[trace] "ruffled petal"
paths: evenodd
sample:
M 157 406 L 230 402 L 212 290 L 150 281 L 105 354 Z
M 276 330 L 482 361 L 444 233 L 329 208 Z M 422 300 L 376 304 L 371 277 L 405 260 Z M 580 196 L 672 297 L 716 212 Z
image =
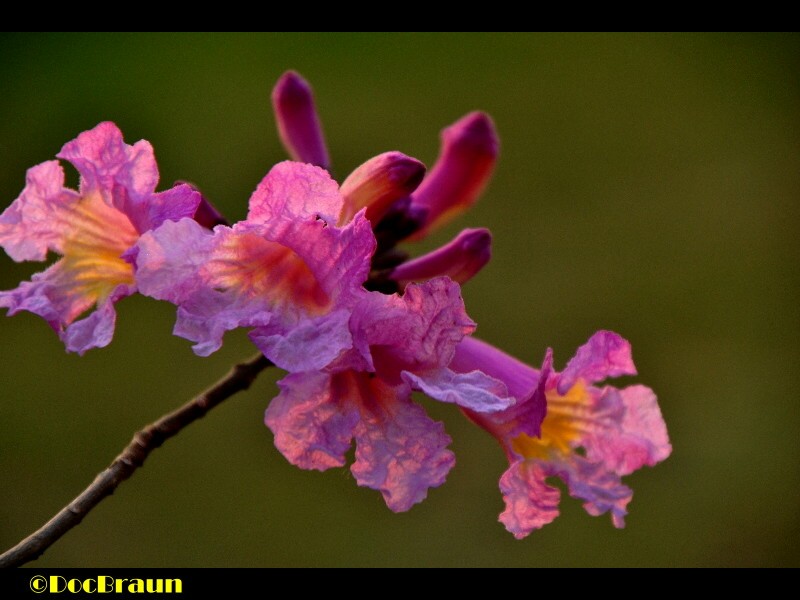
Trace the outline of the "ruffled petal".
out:
M 42 317 L 55 331 L 59 332 L 93 304 L 92 299 L 74 289 L 73 282 L 65 275 L 64 263 L 62 259 L 43 272 L 33 275 L 31 281 L 22 282 L 16 289 L 0 292 L 0 307 L 8 308 L 8 316 L 12 316 L 21 311 L 27 311 Z
M 356 375 L 361 395 L 361 419 L 355 428 L 356 444 L 356 462 L 350 467 L 359 485 L 375 489 L 381 492 L 388 507 L 395 512 L 403 512 L 425 499 L 428 489 L 443 484 L 448 473 L 455 463 L 454 454 L 446 448 L 452 440 L 445 432 L 443 424 L 430 419 L 422 408 L 410 401 L 410 390 L 390 387 L 377 378 L 370 378 L 365 374 Z
M 193 218 L 202 200 L 200 193 L 187 184 L 180 184 L 168 190 L 153 194 L 134 211 L 132 221 L 139 232 L 145 232 L 153 229 L 168 221 L 177 221 L 183 218 Z
M 560 491 L 546 483 L 547 472 L 543 466 L 533 461 L 516 461 L 501 476 L 499 484 L 506 506 L 498 519 L 518 539 L 524 538 L 532 531 L 552 522 L 559 514 Z
M 343 205 L 343 199 L 339 192 L 338 185 L 325 170 L 309 164 L 287 161 L 276 164 L 260 183 L 250 199 L 247 221 L 256 224 L 263 224 L 269 226 L 284 220 L 302 220 L 319 216 L 332 226 L 336 224 Z
M 238 302 L 234 294 L 218 292 L 212 289 L 204 288 L 182 303 L 178 308 L 173 334 L 194 342 L 192 349 L 196 355 L 205 357 L 215 352 L 222 346 L 224 333 L 240 327 L 259 327 L 268 325 L 274 317 L 273 313 L 262 309 L 250 302 Z
M 636 375 L 637 372 L 632 359 L 630 343 L 616 333 L 609 331 L 598 331 L 583 345 L 579 348 L 560 376 L 558 384 L 558 393 L 564 395 L 580 378 L 589 384 L 602 381 L 607 378 L 625 375 Z
M 452 403 L 467 409 L 481 413 L 488 413 L 504 410 L 515 404 L 516 400 L 508 395 L 507 387 L 501 382 L 478 371 L 474 371 L 467 373 L 457 373 L 449 369 L 442 368 L 417 375 L 406 371 L 402 371 L 402 377 L 412 388 L 423 392 L 429 396 L 443 402 Z
M 345 454 L 350 448 L 359 413 L 352 400 L 347 384 L 340 377 L 319 373 L 289 375 L 278 383 L 281 392 L 271 403 L 265 414 L 265 422 L 274 434 L 275 445 L 290 463 L 304 469 L 324 470 L 345 465 Z
M 159 175 L 152 147 L 149 142 L 142 140 L 131 146 L 124 142 L 122 133 L 113 122 L 103 122 L 92 129 L 82 133 L 74 140 L 65 144 L 58 156 L 72 163 L 81 175 L 81 195 L 97 192 L 102 193 L 108 202 L 112 202 L 112 192 L 120 185 L 127 193 L 122 196 L 114 194 L 113 201 L 116 208 L 130 214 L 128 202 L 137 203 L 151 194 L 155 189 Z
M 291 372 L 300 372 L 317 371 L 326 367 L 344 352 L 352 347 L 352 337 L 349 326 L 350 311 L 346 310 L 338 310 L 316 318 L 302 318 L 296 323 L 289 325 L 283 322 L 271 322 L 267 326 L 254 329 L 250 334 L 252 341 L 276 366 Z
M 18 262 L 28 260 L 40 261 L 45 259 L 49 250 L 62 253 L 65 236 L 64 225 L 71 210 L 80 198 L 75 192 L 64 188 L 64 171 L 57 161 L 47 161 L 29 169 L 26 176 L 26 186 L 20 195 L 0 216 L 0 244 L 12 259 Z
M 475 324 L 466 314 L 459 285 L 446 278 L 437 278 L 419 285 L 413 284 L 408 286 L 403 296 L 371 293 L 355 307 L 351 323 L 354 333 L 354 345 L 369 362 L 374 362 L 377 368 L 386 368 L 386 376 L 390 378 L 394 376 L 399 380 L 401 370 L 416 372 L 447 366 L 451 361 L 458 343 L 475 329 Z
M 114 286 L 102 272 L 84 272 L 82 277 L 75 277 L 75 269 L 70 260 L 65 257 L 41 273 L 34 274 L 30 282 L 21 282 L 19 287 L 13 290 L 0 292 L 0 307 L 8 308 L 8 317 L 22 311 L 27 311 L 40 316 L 47 321 L 54 330 L 60 334 L 79 316 L 97 303 L 100 306 L 111 303 L 135 291 L 135 287 L 123 284 Z M 86 347 L 81 343 L 76 342 L 75 348 L 101 347 L 97 344 Z M 101 343 L 105 338 L 98 332 L 98 339 Z M 93 324 L 100 317 L 96 317 L 92 320 Z M 88 344 L 89 336 L 84 336 Z M 113 332 L 113 321 L 110 331 Z
M 213 234 L 192 219 L 186 218 L 179 221 L 167 221 L 160 227 L 141 236 L 136 245 L 137 250 L 135 258 L 136 270 L 136 280 L 140 293 L 153 298 L 178 304 L 191 296 L 201 284 L 198 275 L 200 268 L 210 260 L 213 241 Z
M 593 414 L 594 422 L 581 442 L 587 452 L 587 458 L 594 462 L 600 462 L 608 469 L 620 475 L 629 474 L 645 465 L 652 466 L 665 459 L 671 454 L 671 448 L 666 427 L 658 405 L 656 396 L 650 388 L 640 385 L 636 385 L 619 390 L 612 387 L 605 387 L 595 400 Z
M 592 516 L 598 516 L 607 512 L 611 513 L 613 525 L 617 528 L 624 528 L 624 518 L 627 514 L 627 506 L 632 498 L 633 493 L 631 489 L 621 483 L 619 475 L 609 471 L 601 464 L 595 463 L 573 454 L 569 459 L 562 462 L 548 464 L 546 467 L 551 475 L 556 475 L 565 481 L 572 497 L 584 500 L 583 508 Z
M 61 335 L 61 339 L 65 344 L 68 351 L 77 353 L 82 356 L 89 349 L 106 347 L 112 340 L 115 328 L 116 316 L 114 305 L 115 301 L 131 293 L 125 286 L 121 286 L 110 298 L 98 306 L 96 310 L 87 317 L 73 323 L 67 327 Z
M 140 293 L 179 305 L 174 334 L 195 342 L 194 351 L 201 356 L 207 356 L 220 348 L 225 332 L 241 326 L 267 325 L 272 317 L 254 298 L 254 294 L 239 293 L 239 289 L 224 285 L 224 281 L 213 279 L 208 271 L 213 268 L 247 269 L 247 254 L 226 247 L 226 241 L 237 237 L 229 227 L 219 226 L 212 234 L 192 219 L 183 219 L 177 222 L 168 221 L 154 231 L 144 234 L 137 243 L 136 276 Z
M 28 171 L 27 184 L 21 195 L 0 217 L 0 242 L 15 260 L 44 260 L 49 249 L 63 255 L 63 259 L 14 290 L 2 293 L 0 305 L 9 308 L 11 314 L 19 310 L 27 310 L 40 315 L 60 334 L 68 349 L 83 354 L 87 349 L 108 345 L 113 334 L 115 314 L 112 304 L 121 297 L 135 292 L 134 267 L 139 249 L 134 247 L 140 234 L 165 221 L 194 216 L 201 197 L 188 186 L 179 186 L 161 194 L 154 194 L 158 173 L 151 145 L 144 140 L 132 146 L 124 143 L 121 133 L 114 123 L 104 122 L 65 145 L 58 156 L 73 163 L 81 175 L 80 194 L 64 188 L 64 172 L 56 160 L 41 164 Z M 98 311 L 75 323 L 77 317 L 96 304 Z

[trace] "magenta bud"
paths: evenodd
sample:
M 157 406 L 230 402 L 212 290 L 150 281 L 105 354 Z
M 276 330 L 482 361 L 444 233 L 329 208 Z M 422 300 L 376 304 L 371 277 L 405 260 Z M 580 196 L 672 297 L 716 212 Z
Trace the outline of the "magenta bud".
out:
M 431 231 L 444 225 L 475 202 L 490 178 L 499 152 L 499 141 L 492 119 L 484 112 L 471 112 L 442 131 L 440 154 L 434 166 L 413 195 L 413 204 L 428 209 L 428 220 L 414 238 L 419 239 Z
M 358 211 L 366 207 L 366 217 L 375 226 L 396 201 L 409 195 L 418 187 L 424 176 L 426 168 L 421 162 L 400 152 L 393 151 L 381 154 L 367 161 L 353 171 L 341 185 L 340 192 L 344 199 L 344 205 L 340 218 L 340 224 L 348 223 Z
M 389 274 L 389 278 L 397 283 L 402 290 L 408 283 L 424 281 L 439 276 L 447 276 L 459 283 L 465 283 L 478 273 L 489 261 L 491 257 L 491 245 L 492 237 L 489 229 L 464 229 L 457 237 L 447 244 L 432 252 L 402 264 L 397 267 Z
M 300 75 L 293 71 L 287 71 L 279 79 L 272 91 L 272 101 L 280 139 L 292 160 L 314 164 L 325 169 L 329 168 L 330 163 L 322 129 L 314 104 L 312 88 Z
M 202 195 L 201 200 L 195 213 L 194 218 L 200 225 L 208 229 L 212 229 L 218 225 L 228 225 L 229 223 L 213 205 Z
M 202 193 L 196 185 L 190 182 L 180 180 L 175 182 L 175 185 L 187 185 L 200 195 L 201 199 L 193 217 L 196 222 L 207 229 L 212 229 L 217 225 L 230 225 L 227 220 Z

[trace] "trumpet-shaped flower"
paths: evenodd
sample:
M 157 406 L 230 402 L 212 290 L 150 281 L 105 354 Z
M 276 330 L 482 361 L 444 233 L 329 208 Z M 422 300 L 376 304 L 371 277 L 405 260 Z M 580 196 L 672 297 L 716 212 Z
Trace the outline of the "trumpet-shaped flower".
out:
M 472 420 L 496 437 L 511 463 L 499 481 L 506 507 L 499 520 L 519 539 L 557 518 L 560 492 L 545 481 L 550 476 L 564 480 L 571 495 L 583 501 L 585 510 L 594 517 L 610 511 L 614 527 L 622 528 L 633 491 L 621 482 L 621 477 L 647 465 L 652 466 L 667 458 L 671 452 L 666 428 L 653 390 L 640 384 L 621 388 L 595 385 L 610 377 L 636 374 L 628 342 L 613 332 L 599 331 L 588 340 L 560 373 L 552 370 L 552 353 L 549 349 L 539 371 L 474 338 L 467 338 L 458 347 L 451 368 L 464 373 L 480 371 L 505 383 L 510 394 L 518 403 L 504 411 L 486 415 L 464 410 Z
M 218 224 L 211 232 L 189 219 L 168 224 L 142 237 L 137 246 L 137 279 L 142 293 L 178 305 L 175 333 L 194 342 L 195 353 L 205 356 L 219 349 L 225 332 L 238 327 L 257 327 L 252 336 L 257 345 L 276 365 L 291 371 L 307 371 L 322 368 L 353 345 L 348 325 L 351 307 L 359 299 L 375 246 L 374 236 L 362 210 L 344 228 L 336 225 L 345 203 L 336 184 L 322 168 L 289 161 L 276 165 L 260 183 L 251 198 L 247 219 L 230 227 Z
M 61 255 L 60 260 L 14 290 L 0 292 L 0 307 L 7 307 L 9 316 L 24 310 L 43 317 L 59 335 L 68 350 L 82 354 L 92 348 L 106 346 L 112 339 L 116 317 L 114 302 L 135 292 L 137 288 L 129 253 L 141 235 L 165 222 L 194 216 L 201 201 L 200 195 L 185 184 L 160 193 L 154 193 L 158 178 L 158 170 L 151 145 L 143 139 L 132 146 L 124 143 L 121 132 L 113 123 L 103 122 L 65 145 L 57 156 L 72 163 L 81 175 L 78 192 L 64 186 L 64 171 L 58 161 L 48 161 L 29 169 L 23 193 L 0 215 L 0 243 L 14 261 L 44 261 L 49 251 Z M 94 307 L 94 311 L 82 320 L 77 318 Z
M 403 296 L 367 292 L 353 310 L 350 325 L 353 335 L 353 348 L 321 371 L 291 374 L 278 383 L 282 390 L 266 411 L 265 422 L 274 433 L 276 446 L 292 464 L 305 469 L 323 470 L 345 465 L 345 454 L 356 440 L 355 463 L 350 467 L 359 485 L 379 490 L 391 511 L 405 511 L 425 498 L 429 488 L 441 485 L 454 463 L 454 455 L 447 448 L 451 440 L 440 423 L 433 421 L 411 398 L 412 390 L 421 390 L 442 401 L 454 403 L 478 415 L 507 408 L 515 401 L 505 394 L 505 385 L 479 372 L 459 375 L 448 368 L 457 344 L 476 327 L 465 313 L 458 285 L 443 277 L 425 283 L 408 285 Z

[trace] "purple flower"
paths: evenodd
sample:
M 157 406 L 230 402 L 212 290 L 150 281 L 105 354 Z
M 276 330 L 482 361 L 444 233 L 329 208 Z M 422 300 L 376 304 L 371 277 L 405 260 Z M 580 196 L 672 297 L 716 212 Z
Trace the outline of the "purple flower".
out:
M 112 340 L 116 316 L 114 302 L 137 291 L 134 270 L 127 254 L 142 234 L 165 222 L 194 216 L 201 197 L 187 185 L 180 185 L 160 193 L 154 193 L 159 176 L 151 145 L 143 140 L 131 146 L 124 143 L 121 132 L 113 123 L 104 122 L 65 145 L 57 156 L 72 163 L 81 175 L 79 192 L 64 187 L 64 172 L 58 161 L 47 161 L 28 170 L 25 187 L 21 194 L 0 216 L 0 243 L 14 261 L 44 261 L 49 251 L 59 254 L 62 259 L 13 290 L 0 293 L 0 306 L 8 309 L 8 316 L 23 310 L 42 316 L 59 335 L 68 350 L 82 354 L 92 348 L 106 346 Z M 80 320 L 75 319 L 94 307 L 94 312 Z
M 340 187 L 345 206 L 340 216 L 340 225 L 347 223 L 361 208 L 366 208 L 366 216 L 373 226 L 379 246 L 373 260 L 372 288 L 387 291 L 401 290 L 410 281 L 423 281 L 432 277 L 446 275 L 463 284 L 477 273 L 490 259 L 491 236 L 487 230 L 465 230 L 447 245 L 406 265 L 401 265 L 408 257 L 394 248 L 403 239 L 420 239 L 449 221 L 474 203 L 490 178 L 497 157 L 499 144 L 493 123 L 486 113 L 472 112 L 443 131 L 440 156 L 430 173 L 425 176 L 425 167 L 418 161 L 399 152 L 388 152 L 367 161 L 347 177 Z M 294 159 L 322 166 L 330 164 L 310 85 L 297 73 L 290 71 L 283 75 L 274 88 L 272 96 L 280 137 L 290 156 Z
M 498 439 L 511 464 L 499 481 L 506 507 L 499 520 L 519 539 L 557 518 L 560 491 L 546 483 L 546 477 L 558 477 L 565 482 L 571 496 L 581 499 L 587 512 L 594 516 L 610 511 L 614 527 L 622 528 L 633 491 L 621 483 L 621 477 L 647 465 L 652 466 L 667 458 L 672 451 L 654 391 L 640 384 L 620 389 L 610 386 L 597 387 L 605 378 L 636 374 L 628 342 L 614 332 L 598 331 L 580 348 L 561 373 L 552 370 L 552 352 L 548 350 L 540 370 L 529 367 L 488 344 L 470 337 L 462 341 L 450 366 L 453 370 L 471 374 L 478 370 L 504 383 L 510 395 L 517 399 L 517 404 L 504 411 L 482 415 L 465 408 L 466 415 Z
M 504 394 L 505 386 L 480 372 L 460 374 L 447 369 L 458 343 L 476 327 L 465 313 L 458 285 L 443 277 L 421 284 L 409 284 L 403 296 L 365 293 L 353 310 L 349 325 L 353 333 L 353 347 L 321 371 L 291 374 L 278 383 L 282 390 L 266 411 L 265 422 L 275 435 L 275 445 L 293 465 L 306 469 L 322 470 L 345 465 L 345 456 L 355 438 L 355 461 L 350 468 L 358 484 L 381 491 L 389 508 L 395 512 L 405 511 L 425 498 L 429 488 L 441 485 L 454 463 L 454 456 L 447 448 L 451 440 L 440 423 L 433 421 L 411 398 L 412 390 L 421 390 L 442 401 L 455 403 L 477 415 L 506 408 L 515 401 Z
M 136 262 L 140 293 L 177 304 L 178 312 L 175 334 L 195 342 L 194 351 L 204 357 L 220 348 L 224 332 L 239 327 L 255 327 L 251 338 L 274 364 L 291 371 L 312 371 L 324 367 L 353 344 L 348 322 L 353 305 L 362 297 L 376 241 L 363 211 L 342 228 L 336 225 L 345 204 L 336 184 L 322 168 L 286 161 L 275 166 L 261 182 L 251 197 L 247 219 L 231 227 L 219 225 L 209 232 L 190 218 L 166 225 L 140 238 Z

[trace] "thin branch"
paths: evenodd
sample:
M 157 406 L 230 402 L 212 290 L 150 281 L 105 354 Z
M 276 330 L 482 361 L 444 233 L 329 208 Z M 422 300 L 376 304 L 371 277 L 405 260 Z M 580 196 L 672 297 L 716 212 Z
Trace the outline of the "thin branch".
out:
M 212 386 L 179 408 L 138 431 L 125 449 L 86 489 L 38 530 L 0 556 L 0 568 L 14 567 L 22 565 L 37 558 L 66 533 L 81 522 L 86 515 L 105 498 L 113 493 L 118 486 L 132 475 L 144 462 L 151 452 L 190 424 L 206 415 L 211 409 L 238 392 L 248 389 L 259 373 L 273 364 L 260 354 L 247 361 L 233 367 L 229 373 Z

